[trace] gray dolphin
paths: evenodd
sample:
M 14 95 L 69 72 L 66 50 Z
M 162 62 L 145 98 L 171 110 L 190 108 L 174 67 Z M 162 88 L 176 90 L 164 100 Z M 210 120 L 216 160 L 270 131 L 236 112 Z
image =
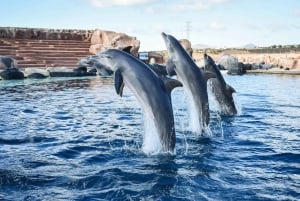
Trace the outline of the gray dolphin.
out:
M 110 67 L 106 67 L 102 65 L 97 61 L 99 61 L 98 56 L 97 54 L 93 55 L 92 55 L 82 58 L 79 63 L 79 66 L 82 66 L 91 67 L 97 70 L 97 74 L 103 76 L 112 76 L 113 72 L 113 71 Z
M 215 96 L 216 100 L 218 103 L 221 110 L 221 113 L 225 115 L 233 115 L 237 114 L 237 110 L 235 106 L 234 100 L 232 95 L 235 91 L 235 89 L 226 83 L 220 71 L 214 61 L 209 55 L 205 54 L 204 53 L 204 57 L 205 67 L 204 66 L 205 71 L 213 72 L 216 76 L 216 78 L 210 79 L 209 82 L 211 82 L 211 86 L 213 95 Z
M 115 49 L 110 49 L 98 54 L 98 60 L 97 62 L 106 67 L 110 67 L 114 72 L 114 83 L 117 94 L 122 95 L 124 85 L 128 86 L 140 104 L 146 116 L 152 120 L 156 129 L 158 136 L 158 138 L 151 133 L 151 136 L 145 136 L 144 141 L 145 146 L 145 138 L 157 138 L 161 144 L 160 149 L 164 152 L 174 152 L 176 139 L 175 134 L 174 119 L 170 94 L 172 89 L 178 86 L 183 86 L 180 82 L 176 80 L 167 78 L 161 78 L 143 62 L 137 58 L 123 51 Z M 156 150 L 145 150 L 147 152 L 158 151 Z
M 190 111 L 192 131 L 198 133 L 202 133 L 207 127 L 209 123 L 209 107 L 207 89 L 207 80 L 210 78 L 215 77 L 215 75 L 211 73 L 205 72 L 198 67 L 195 63 L 191 57 L 181 45 L 179 41 L 173 36 L 162 33 L 162 36 L 165 42 L 168 52 L 169 60 L 167 63 L 167 70 L 169 75 L 173 75 L 175 71 L 180 82 L 182 82 L 185 91 L 186 91 L 190 101 Z

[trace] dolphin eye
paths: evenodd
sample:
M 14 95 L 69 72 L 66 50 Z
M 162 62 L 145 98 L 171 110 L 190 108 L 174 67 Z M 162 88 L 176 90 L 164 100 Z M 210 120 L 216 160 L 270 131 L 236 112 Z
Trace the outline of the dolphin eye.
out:
M 101 54 L 101 58 L 106 59 L 111 59 L 111 56 L 107 54 Z

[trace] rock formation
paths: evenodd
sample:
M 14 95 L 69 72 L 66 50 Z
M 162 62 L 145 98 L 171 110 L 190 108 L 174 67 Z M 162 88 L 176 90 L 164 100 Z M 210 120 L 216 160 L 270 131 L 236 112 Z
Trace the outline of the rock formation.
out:
M 138 56 L 138 52 L 140 45 L 140 41 L 136 39 L 136 37 L 129 36 L 123 33 L 119 33 L 111 31 L 95 30 L 92 35 L 91 37 L 91 41 L 90 52 L 94 54 L 95 54 L 104 50 L 108 48 L 114 48 L 123 50 L 124 49 L 128 49 L 130 53 L 136 56 Z
M 85 30 L 57 29 L 53 29 L 31 28 L 9 27 L 0 27 L 0 38 L 13 39 L 27 39 L 48 40 L 89 40 L 93 31 L 91 30 Z
M 240 61 L 244 63 L 268 64 L 271 65 L 284 68 L 296 69 L 300 69 L 300 55 L 296 53 L 283 53 L 281 54 L 236 54 L 236 56 L 238 59 Z
M 221 56 L 217 62 L 220 65 L 224 67 L 224 69 L 228 70 L 228 74 L 243 74 L 243 69 L 241 65 L 239 65 L 238 59 L 235 57 L 231 55 L 225 54 L 226 55 Z
M 4 70 L 0 72 L 0 77 L 5 80 L 9 80 L 24 79 L 24 73 L 22 72 L 17 68 L 13 67 L 14 68 L 9 68 Z
M 80 67 L 73 69 L 62 67 L 48 67 L 47 70 L 49 73 L 50 77 L 72 77 L 89 76 L 94 76 L 97 74 L 94 72 L 88 72 L 86 67 Z
M 25 77 L 29 78 L 38 79 L 42 79 L 50 76 L 49 71 L 45 70 L 47 69 L 30 68 L 26 68 L 24 72 L 25 76 Z
M 191 46 L 191 42 L 189 40 L 185 39 L 182 39 L 179 41 L 183 47 L 188 53 L 192 58 L 193 50 Z
M 16 66 L 16 60 L 13 59 L 9 57 L 5 56 L 0 56 L 0 69 L 4 69 L 1 71 L 0 72 L 0 77 L 5 80 L 20 79 L 24 79 L 24 73 L 19 70 Z
M 12 68 L 17 66 L 17 61 L 14 59 L 7 56 L 1 56 L 0 54 L 0 69 L 5 69 Z

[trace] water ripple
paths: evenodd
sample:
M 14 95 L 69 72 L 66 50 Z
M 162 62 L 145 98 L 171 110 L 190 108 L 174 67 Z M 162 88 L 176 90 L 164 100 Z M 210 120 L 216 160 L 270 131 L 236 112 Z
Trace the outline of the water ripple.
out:
M 294 77 L 260 76 L 245 75 L 247 76 L 224 76 L 228 83 L 236 88 L 236 96 L 242 112 L 233 117 L 220 115 L 215 108 L 211 108 L 210 136 L 200 136 L 188 131 L 189 119 L 185 96 L 182 88 L 177 88 L 171 93 L 175 117 L 176 141 L 176 154 L 172 155 L 159 154 L 155 155 L 147 155 L 142 152 L 143 136 L 143 115 L 138 103 L 126 87 L 122 98 L 115 94 L 113 80 L 109 78 L 79 78 L 14 81 L 0 81 L 0 111 L 1 115 L 0 128 L 0 200 L 184 200 L 273 200 L 297 200 L 300 196 L 300 133 L 299 119 L 300 115 L 300 93 L 294 90 L 294 86 L 300 86 L 300 80 Z

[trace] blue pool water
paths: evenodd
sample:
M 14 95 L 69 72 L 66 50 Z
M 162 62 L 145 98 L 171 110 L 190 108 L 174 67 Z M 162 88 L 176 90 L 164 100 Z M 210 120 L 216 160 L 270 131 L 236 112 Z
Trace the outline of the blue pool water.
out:
M 187 101 L 181 88 L 177 88 L 172 94 L 177 138 L 175 155 L 147 155 L 142 152 L 143 117 L 139 105 L 128 89 L 124 89 L 124 97 L 116 96 L 111 78 L 54 79 L 14 81 L 0 81 L 0 200 L 150 200 L 239 200 L 300 200 L 300 77 L 268 75 L 245 75 L 243 76 L 225 76 L 226 81 L 236 89 L 235 99 L 240 110 L 239 115 L 232 117 L 219 116 L 213 101 L 212 104 L 210 128 L 212 136 L 202 137 L 188 131 L 189 116 L 187 110 Z

